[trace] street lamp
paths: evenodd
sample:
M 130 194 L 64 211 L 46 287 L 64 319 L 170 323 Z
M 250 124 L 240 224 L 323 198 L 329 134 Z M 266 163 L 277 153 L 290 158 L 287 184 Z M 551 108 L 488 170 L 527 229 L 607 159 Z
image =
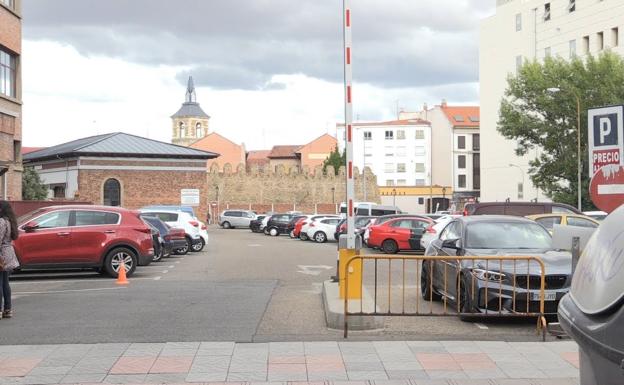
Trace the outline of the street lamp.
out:
M 397 207 L 396 206 L 396 195 L 397 193 L 396 188 L 394 188 L 392 189 L 393 197 L 393 206 Z
M 518 168 L 521 172 L 522 178 L 522 199 L 524 199 L 524 194 L 525 178 L 525 174 L 523 168 L 515 164 L 509 164 L 510 167 L 514 167 Z M 519 199 L 521 198 L 519 197 L 518 197 Z
M 577 92 L 570 88 L 563 89 L 572 94 L 575 98 L 577 103 L 577 185 L 577 207 L 579 211 L 582 211 L 582 194 L 581 177 L 582 173 L 581 152 L 581 105 L 580 98 Z M 553 87 L 546 90 L 552 94 L 563 92 L 562 88 Z

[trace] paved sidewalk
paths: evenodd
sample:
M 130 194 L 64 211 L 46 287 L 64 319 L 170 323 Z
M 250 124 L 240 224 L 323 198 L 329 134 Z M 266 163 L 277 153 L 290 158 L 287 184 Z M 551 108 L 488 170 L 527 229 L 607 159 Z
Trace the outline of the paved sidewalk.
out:
M 422 341 L 346 342 L 292 342 L 240 344 L 224 342 L 151 343 L 18 346 L 0 346 L 0 385 L 73 384 L 113 383 L 118 384 L 164 384 L 229 382 L 238 384 L 262 382 L 312 382 L 316 385 L 330 384 L 343 385 L 442 385 L 446 384 L 535 385 L 578 384 L 578 350 L 575 342 L 502 342 Z

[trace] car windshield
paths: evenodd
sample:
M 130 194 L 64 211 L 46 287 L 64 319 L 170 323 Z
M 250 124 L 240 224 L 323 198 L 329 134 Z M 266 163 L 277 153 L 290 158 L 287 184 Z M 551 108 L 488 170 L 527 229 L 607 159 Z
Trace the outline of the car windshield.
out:
M 473 249 L 552 249 L 552 239 L 549 233 L 541 226 L 535 223 L 513 222 L 485 222 L 483 223 L 474 223 L 467 226 L 466 233 L 466 248 Z
M 21 225 L 28 222 L 35 217 L 41 214 L 46 210 L 42 209 L 38 209 L 36 210 L 31 212 L 23 215 L 17 218 L 17 223 Z

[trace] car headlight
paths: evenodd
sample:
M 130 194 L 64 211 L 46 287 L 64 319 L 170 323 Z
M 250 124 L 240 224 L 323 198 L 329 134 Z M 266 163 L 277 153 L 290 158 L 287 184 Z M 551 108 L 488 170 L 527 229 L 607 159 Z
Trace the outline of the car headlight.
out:
M 499 272 L 486 270 L 482 269 L 475 268 L 471 270 L 471 274 L 476 278 L 483 281 L 497 282 L 501 282 L 506 278 L 505 274 Z

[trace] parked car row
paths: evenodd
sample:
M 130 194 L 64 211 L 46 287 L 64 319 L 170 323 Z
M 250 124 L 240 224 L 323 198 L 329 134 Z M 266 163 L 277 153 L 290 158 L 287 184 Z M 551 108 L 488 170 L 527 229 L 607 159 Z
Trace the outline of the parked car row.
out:
M 39 209 L 18 218 L 18 229 L 20 234 L 14 245 L 20 265 L 20 270 L 38 269 L 93 269 L 116 278 L 120 269 L 123 265 L 128 276 L 132 275 L 138 266 L 148 265 L 172 254 L 185 254 L 191 251 L 201 251 L 208 240 L 207 227 L 183 206 L 165 206 L 131 210 L 119 207 L 84 205 L 70 205 L 66 206 L 53 206 Z

